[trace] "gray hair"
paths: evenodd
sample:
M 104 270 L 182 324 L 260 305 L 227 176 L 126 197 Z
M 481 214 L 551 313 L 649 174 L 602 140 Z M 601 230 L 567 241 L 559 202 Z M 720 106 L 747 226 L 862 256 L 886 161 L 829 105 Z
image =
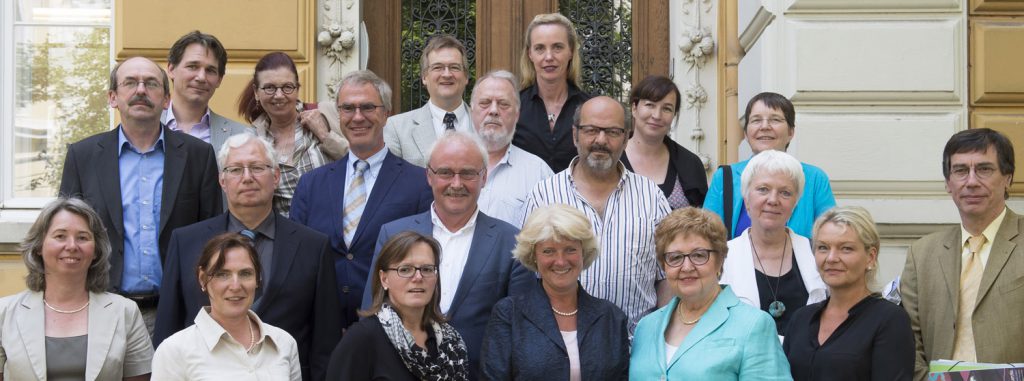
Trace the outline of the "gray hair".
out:
M 370 70 L 358 70 L 346 74 L 337 85 L 337 95 L 336 102 L 340 97 L 342 88 L 348 85 L 359 85 L 372 84 L 376 89 L 385 109 L 389 114 L 392 110 L 392 105 L 391 101 L 392 95 L 392 89 L 385 81 Z
M 477 96 L 477 90 L 485 80 L 489 79 L 506 80 L 512 87 L 512 99 L 516 112 L 518 113 L 520 109 L 520 100 L 517 92 L 519 88 L 519 81 L 515 75 L 509 71 L 505 70 L 495 70 L 487 73 L 476 80 L 476 84 L 471 93 L 471 100 L 475 100 Z M 475 108 L 475 104 L 470 106 Z
M 434 143 L 430 148 L 427 162 L 428 166 L 431 162 L 437 150 L 442 146 L 451 142 L 461 141 L 469 144 L 478 150 L 481 156 L 483 163 L 483 167 L 485 170 L 489 167 L 488 152 L 482 142 L 477 135 L 455 130 L 446 130 Z
M 94 258 L 88 269 L 85 287 L 89 292 L 105 292 L 109 286 L 110 257 L 112 249 L 111 244 L 100 217 L 86 202 L 80 199 L 60 197 L 44 206 L 19 247 L 28 273 L 25 279 L 27 288 L 32 291 L 44 291 L 46 287 L 45 275 L 46 271 L 41 251 L 50 228 L 53 219 L 60 211 L 66 211 L 85 219 L 94 240 Z
M 219 149 L 216 157 L 218 166 L 222 170 L 226 165 L 226 161 L 231 149 L 240 147 L 246 144 L 250 141 L 254 140 L 258 141 L 272 167 L 278 168 L 279 160 L 276 151 L 270 142 L 257 136 L 251 132 L 244 132 L 230 136 L 222 145 Z
M 827 223 L 831 223 L 848 229 L 852 229 L 860 242 L 864 245 L 866 251 L 870 252 L 871 248 L 875 249 L 876 257 L 876 263 L 874 267 L 868 270 L 865 276 L 867 283 L 869 286 L 876 281 L 879 264 L 877 257 L 880 251 L 880 238 L 874 220 L 867 210 L 858 206 L 837 206 L 828 210 L 818 217 L 813 226 L 812 232 L 813 242 L 812 246 L 816 247 L 818 232 L 823 225 Z
M 780 174 L 786 176 L 793 183 L 796 188 L 795 200 L 798 200 L 802 194 L 805 182 L 805 177 L 803 171 L 802 164 L 788 153 L 774 150 L 768 150 L 755 155 L 748 163 L 741 176 L 741 194 L 745 196 L 749 189 L 751 180 L 758 174 Z
M 110 73 L 109 87 L 109 91 L 116 91 L 118 87 L 117 73 L 122 64 L 134 58 L 141 58 L 145 59 L 151 63 L 157 68 L 161 75 L 163 90 L 165 96 L 169 96 L 170 92 L 169 81 L 167 73 L 161 67 L 151 60 L 140 56 L 135 57 L 131 57 L 123 61 L 116 63 Z
M 583 270 L 587 268 L 597 259 L 599 251 L 598 241 L 594 235 L 589 219 L 579 210 L 564 204 L 551 204 L 534 210 L 527 219 L 522 231 L 516 236 L 516 245 L 512 252 L 514 257 L 527 269 L 534 272 L 538 272 L 535 248 L 538 243 L 552 240 L 563 241 L 567 240 L 580 242 L 582 247 Z

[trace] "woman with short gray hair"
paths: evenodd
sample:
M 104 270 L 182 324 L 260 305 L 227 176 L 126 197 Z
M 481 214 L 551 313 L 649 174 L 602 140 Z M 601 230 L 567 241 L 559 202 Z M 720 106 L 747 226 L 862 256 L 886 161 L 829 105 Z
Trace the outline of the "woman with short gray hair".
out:
M 27 268 L 26 291 L 0 299 L 0 380 L 80 379 L 91 380 L 149 380 L 153 350 L 140 310 L 134 302 L 118 295 L 105 292 L 109 283 L 111 245 L 100 218 L 84 201 L 78 199 L 58 198 L 43 208 L 21 245 L 22 256 Z
M 540 280 L 529 291 L 501 299 L 493 309 L 481 352 L 482 380 L 537 380 L 624 379 L 628 378 L 629 352 L 627 319 L 624 313 L 610 302 L 590 296 L 579 284 L 579 274 L 597 259 L 599 247 L 588 219 L 576 209 L 559 203 L 534 210 L 517 239 L 513 255 L 527 268 L 540 274 Z

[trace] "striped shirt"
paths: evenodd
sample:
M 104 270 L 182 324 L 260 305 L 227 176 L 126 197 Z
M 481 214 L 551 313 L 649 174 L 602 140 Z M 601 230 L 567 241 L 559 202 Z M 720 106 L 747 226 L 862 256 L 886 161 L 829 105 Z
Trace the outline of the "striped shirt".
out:
M 649 179 L 626 170 L 620 163 L 619 168 L 622 175 L 618 185 L 608 198 L 604 217 L 577 191 L 571 172 L 579 157 L 572 161 L 567 169 L 539 183 L 526 199 L 523 220 L 536 208 L 551 204 L 561 203 L 577 208 L 588 217 L 599 243 L 599 256 L 588 269 L 582 272 L 580 279 L 586 291 L 592 295 L 609 301 L 621 308 L 630 319 L 630 333 L 641 318 L 656 309 L 657 299 L 655 281 L 664 279 L 664 273 L 658 265 L 655 254 L 654 235 L 656 224 L 672 210 L 660 189 Z

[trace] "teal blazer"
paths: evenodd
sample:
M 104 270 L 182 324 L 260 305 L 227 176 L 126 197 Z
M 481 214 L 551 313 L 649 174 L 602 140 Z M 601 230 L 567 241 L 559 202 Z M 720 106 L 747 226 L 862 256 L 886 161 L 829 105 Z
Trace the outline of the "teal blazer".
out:
M 783 352 L 772 318 L 765 312 L 741 302 L 728 286 L 721 286 L 722 290 L 708 310 L 685 338 L 671 360 L 666 363 L 665 341 L 664 333 L 679 301 L 677 296 L 668 304 L 640 320 L 633 339 L 629 375 L 631 380 L 745 380 L 792 380 L 788 361 Z

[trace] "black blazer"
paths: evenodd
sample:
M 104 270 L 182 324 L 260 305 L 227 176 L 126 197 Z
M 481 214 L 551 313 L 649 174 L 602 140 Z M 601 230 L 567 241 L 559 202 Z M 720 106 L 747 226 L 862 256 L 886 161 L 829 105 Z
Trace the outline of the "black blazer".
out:
M 699 208 L 702 207 L 708 191 L 708 186 L 707 173 L 701 160 L 700 157 L 680 145 L 667 136 L 662 140 L 669 152 L 669 163 L 676 172 L 677 181 L 681 181 L 684 194 L 690 206 Z M 626 154 L 621 155 L 621 161 L 627 170 L 634 171 L 631 165 Z M 668 197 L 669 193 L 664 195 Z
M 222 199 L 215 156 L 211 145 L 186 134 L 171 130 L 162 125 L 164 135 L 164 150 L 165 156 L 158 243 L 162 263 L 166 258 L 168 243 L 173 230 L 214 216 L 222 212 Z M 118 128 L 83 139 L 68 146 L 59 192 L 60 196 L 81 198 L 94 208 L 101 218 L 109 236 L 112 248 L 110 276 L 110 286 L 115 291 L 120 289 L 123 270 L 124 250 L 124 226 L 119 171 Z
M 504 298 L 495 305 L 488 323 L 481 354 L 481 380 L 570 380 L 568 353 L 555 319 L 549 300 L 539 281 L 528 292 Z M 578 294 L 577 337 L 582 380 L 628 380 L 630 358 L 629 353 L 628 320 L 624 313 L 612 303 L 589 295 L 580 284 Z
M 420 381 L 408 369 L 387 336 L 379 320 L 375 315 L 361 320 L 348 328 L 344 337 L 336 347 L 331 356 L 327 372 L 327 380 L 397 380 Z
M 304 380 L 323 380 L 329 356 L 341 337 L 340 310 L 335 284 L 334 267 L 326 236 L 274 213 L 276 223 L 272 265 L 271 278 L 263 280 L 263 293 L 260 303 L 253 310 L 264 322 L 287 331 L 297 342 Z M 201 290 L 195 272 L 204 245 L 211 238 L 228 230 L 228 213 L 213 218 L 178 229 L 173 233 L 164 270 L 154 332 L 154 347 L 173 334 L 191 325 L 200 308 L 209 304 L 208 298 Z

